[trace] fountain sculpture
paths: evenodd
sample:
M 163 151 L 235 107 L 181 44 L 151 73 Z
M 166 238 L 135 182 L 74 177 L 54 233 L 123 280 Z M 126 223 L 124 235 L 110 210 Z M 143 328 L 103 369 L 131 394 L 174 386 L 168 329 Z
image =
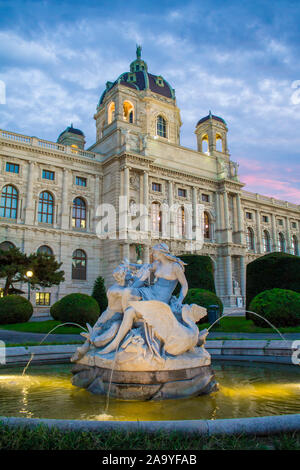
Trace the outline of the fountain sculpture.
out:
M 115 270 L 113 274 L 116 283 L 107 290 L 108 307 L 99 318 L 93 328 L 88 325 L 88 333 L 80 333 L 87 338 L 85 343 L 78 349 L 70 361 L 74 362 L 72 384 L 80 387 L 87 388 L 90 392 L 103 395 L 108 394 L 113 397 L 128 400 L 155 400 L 177 398 L 207 394 L 218 389 L 211 366 L 211 358 L 205 347 L 205 342 L 208 331 L 203 329 L 200 333 L 196 323 L 206 315 L 206 309 L 195 304 L 189 305 L 182 303 L 189 287 L 184 272 L 184 262 L 179 258 L 171 254 L 167 245 L 161 242 L 152 248 L 154 262 L 150 264 L 134 264 L 125 259 Z M 173 292 L 178 282 L 181 286 L 179 297 L 174 296 Z M 155 276 L 154 282 L 150 282 L 152 272 Z

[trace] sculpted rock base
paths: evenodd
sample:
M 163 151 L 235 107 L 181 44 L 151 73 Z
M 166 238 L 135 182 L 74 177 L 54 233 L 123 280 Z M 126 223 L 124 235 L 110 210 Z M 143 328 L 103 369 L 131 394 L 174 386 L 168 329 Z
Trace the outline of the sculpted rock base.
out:
M 114 398 L 126 400 L 138 400 L 142 401 L 184 398 L 192 396 L 197 396 L 210 393 L 218 390 L 213 371 L 210 365 L 187 369 L 183 369 L 162 371 L 120 371 L 102 368 L 95 366 L 88 366 L 81 364 L 76 364 L 73 369 L 73 376 L 72 381 L 73 385 L 86 389 L 92 393 L 102 395 L 107 395 L 110 381 L 111 381 L 110 392 L 110 396 Z
M 212 368 L 209 353 L 203 348 L 195 348 L 178 357 L 168 355 L 161 361 L 154 357 L 142 357 L 138 354 L 134 359 L 121 350 L 118 354 L 102 355 L 96 348 L 90 351 L 72 368 L 73 376 L 72 381 L 73 385 L 86 389 L 94 394 L 107 395 L 110 383 L 110 397 L 126 400 L 156 400 L 182 398 L 190 396 L 196 396 L 210 393 L 218 389 Z

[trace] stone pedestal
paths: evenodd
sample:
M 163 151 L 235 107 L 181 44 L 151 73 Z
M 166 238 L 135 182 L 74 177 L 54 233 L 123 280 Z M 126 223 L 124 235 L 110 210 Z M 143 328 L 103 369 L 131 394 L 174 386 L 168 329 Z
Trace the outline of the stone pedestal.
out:
M 115 358 L 111 355 L 101 356 L 96 349 L 91 351 L 81 360 L 74 365 L 72 383 L 76 386 L 86 389 L 95 394 L 106 395 L 109 391 L 110 397 L 126 400 L 137 400 L 141 401 L 183 398 L 193 396 L 197 396 L 217 391 L 218 387 L 210 363 L 210 354 L 203 348 L 195 348 L 179 357 L 173 356 L 168 356 L 159 364 L 154 357 L 152 361 L 147 358 L 141 358 L 137 361 L 122 351 Z

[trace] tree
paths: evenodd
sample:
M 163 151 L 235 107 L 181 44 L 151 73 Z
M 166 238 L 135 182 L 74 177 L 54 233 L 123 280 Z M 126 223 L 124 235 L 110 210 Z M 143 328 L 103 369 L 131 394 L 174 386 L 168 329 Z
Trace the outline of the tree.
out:
M 98 302 L 101 314 L 107 307 L 108 303 L 105 286 L 103 277 L 99 276 L 95 281 L 92 294 L 92 297 Z
M 13 293 L 23 293 L 13 285 L 17 283 L 24 282 L 28 282 L 28 278 L 26 276 L 26 272 L 30 270 L 33 272 L 33 276 L 30 280 L 31 285 L 36 288 L 39 286 L 44 287 L 49 287 L 53 285 L 57 285 L 64 280 L 64 271 L 58 271 L 62 263 L 58 263 L 53 255 L 47 255 L 42 253 L 38 253 L 29 255 L 22 253 L 19 249 L 14 247 L 8 250 L 0 250 L 0 278 L 5 278 L 5 283 L 3 291 L 3 295 L 6 296 Z

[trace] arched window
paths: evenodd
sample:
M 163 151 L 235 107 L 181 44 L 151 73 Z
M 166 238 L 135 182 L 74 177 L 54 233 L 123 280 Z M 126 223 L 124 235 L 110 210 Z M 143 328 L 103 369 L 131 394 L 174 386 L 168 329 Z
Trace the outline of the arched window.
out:
M 167 126 L 166 121 L 160 114 L 157 118 L 156 124 L 156 128 L 157 134 L 158 136 L 166 138 L 167 136 Z
M 6 185 L 2 190 L 1 196 L 0 211 L 0 217 L 10 218 L 15 219 L 17 219 L 18 199 L 18 192 L 16 188 L 14 186 L 10 185 Z
M 223 150 L 223 142 L 222 138 L 220 134 L 216 134 L 216 150 L 220 152 L 224 151 Z
M 151 206 L 151 213 L 152 227 L 152 231 L 157 233 L 161 233 L 162 231 L 162 216 L 161 205 L 157 202 L 153 202 Z
M 124 101 L 123 106 L 123 118 L 126 122 L 133 123 L 134 115 L 134 109 L 133 105 L 129 102 L 128 101 Z
M 185 210 L 183 206 L 180 206 L 177 212 L 177 226 L 178 236 L 182 238 L 185 237 L 186 233 L 186 225 Z
M 49 255 L 47 256 L 53 255 L 53 251 L 50 247 L 46 245 L 43 245 L 38 248 L 37 253 L 42 254 Z
M 295 234 L 294 236 L 293 234 L 292 239 L 292 253 L 297 256 L 299 256 L 299 253 L 298 240 Z
M 202 152 L 207 154 L 209 153 L 208 136 L 206 135 L 205 134 L 202 138 Z
M 85 202 L 82 198 L 78 197 L 73 200 L 72 219 L 72 227 L 75 228 L 86 228 L 86 204 Z
M 83 250 L 79 249 L 78 249 L 73 252 L 72 261 L 72 279 L 77 280 L 86 280 L 87 264 L 87 258 L 86 254 Z
M 47 191 L 43 191 L 40 195 L 39 197 L 38 216 L 38 222 L 42 223 L 53 224 L 54 206 L 54 199 L 52 195 Z
M 112 102 L 109 104 L 108 111 L 108 124 L 109 124 L 114 121 L 115 117 L 115 104 L 116 103 Z
M 271 250 L 270 236 L 268 231 L 266 230 L 264 230 L 263 233 L 263 249 L 265 253 L 270 252 Z
M 249 227 L 248 227 L 246 235 L 247 247 L 249 251 L 254 251 L 255 247 L 255 242 L 253 229 Z
M 204 212 L 204 239 L 210 239 L 211 237 L 211 230 L 210 217 L 208 213 L 206 212 Z
M 5 241 L 0 244 L 0 250 L 5 251 L 7 251 L 13 248 L 15 248 L 15 246 L 12 242 L 6 241 Z
M 284 235 L 280 232 L 278 235 L 278 251 L 281 252 L 285 252 L 285 240 Z

